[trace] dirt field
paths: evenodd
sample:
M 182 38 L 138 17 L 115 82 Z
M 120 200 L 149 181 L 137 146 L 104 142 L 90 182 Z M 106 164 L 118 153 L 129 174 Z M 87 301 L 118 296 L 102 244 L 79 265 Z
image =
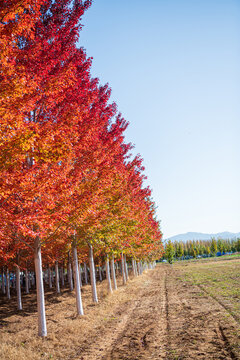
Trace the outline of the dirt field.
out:
M 237 306 L 239 306 L 239 283 L 240 259 L 230 261 L 189 263 L 183 262 L 172 266 L 161 264 L 154 270 L 147 270 L 142 276 L 130 280 L 124 288 L 119 280 L 119 289 L 111 295 L 107 295 L 105 282 L 98 285 L 98 289 L 100 301 L 96 306 L 91 303 L 90 286 L 84 286 L 83 291 L 83 301 L 85 313 L 84 317 L 76 317 L 74 296 L 66 291 L 59 297 L 49 292 L 46 296 L 48 336 L 45 340 L 36 336 L 37 328 L 36 299 L 34 293 L 23 297 L 24 310 L 20 312 L 15 312 L 15 298 L 11 300 L 10 307 L 1 302 L 0 315 L 0 359 L 4 360 L 43 359 L 110 360 L 119 359 L 123 360 L 152 359 L 209 359 L 240 359 L 239 315 Z M 217 274 L 221 279 L 223 271 L 226 282 L 228 277 L 234 279 L 231 288 L 238 286 L 238 293 L 234 291 L 231 295 L 215 290 Z M 214 275 L 207 278 L 206 265 Z M 224 294 L 228 296 L 226 301 Z

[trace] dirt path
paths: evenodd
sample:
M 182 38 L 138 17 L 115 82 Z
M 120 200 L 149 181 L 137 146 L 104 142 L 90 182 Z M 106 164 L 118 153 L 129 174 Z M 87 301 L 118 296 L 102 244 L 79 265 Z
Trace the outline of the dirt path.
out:
M 199 287 L 186 285 L 177 280 L 177 275 L 174 270 L 162 267 L 144 275 L 143 282 L 138 284 L 138 291 L 134 299 L 130 301 L 126 309 L 116 315 L 120 317 L 119 321 L 111 326 L 104 329 L 100 329 L 95 344 L 84 353 L 80 359 L 87 360 L 97 359 L 108 360 L 120 359 L 124 360 L 147 359 L 209 359 L 220 359 L 224 360 L 239 359 L 238 355 L 232 351 L 231 345 L 240 340 L 235 337 L 236 324 L 226 318 L 226 309 L 206 294 L 199 293 Z
M 47 313 L 49 336 L 45 341 L 37 338 L 30 332 L 36 330 L 36 313 L 27 317 L 18 315 L 10 316 L 6 321 L 2 346 L 15 346 L 16 356 L 0 356 L 1 359 L 30 359 L 99 360 L 118 360 L 162 359 L 166 360 L 199 359 L 211 360 L 215 359 L 230 360 L 240 359 L 240 352 L 235 351 L 239 340 L 237 333 L 238 322 L 231 318 L 225 308 L 197 286 L 186 284 L 178 277 L 178 272 L 169 266 L 162 265 L 153 270 L 146 271 L 143 276 L 131 279 L 125 287 L 121 286 L 121 279 L 118 280 L 120 286 L 118 290 L 111 295 L 106 296 L 106 283 L 99 284 L 100 303 L 94 306 L 91 302 L 90 286 L 83 289 L 83 301 L 85 305 L 85 316 L 75 318 L 75 298 L 64 293 L 60 301 L 47 303 Z M 20 348 L 18 343 L 25 345 Z

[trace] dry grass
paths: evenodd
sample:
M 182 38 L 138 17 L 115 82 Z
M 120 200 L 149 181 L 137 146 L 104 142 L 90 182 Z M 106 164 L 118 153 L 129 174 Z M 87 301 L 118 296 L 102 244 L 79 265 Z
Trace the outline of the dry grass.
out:
M 8 360 L 62 359 L 71 359 L 75 358 L 76 354 L 80 354 L 83 349 L 88 346 L 88 339 L 92 339 L 92 335 L 103 325 L 109 322 L 118 321 L 116 314 L 118 308 L 126 308 L 130 298 L 134 299 L 138 284 L 143 280 L 138 278 L 129 281 L 127 287 L 121 286 L 121 279 L 118 280 L 119 284 L 119 289 L 112 294 L 108 296 L 106 280 L 97 286 L 99 298 L 99 304 L 93 304 L 91 297 L 91 289 L 90 285 L 84 286 L 82 293 L 85 316 L 76 316 L 76 306 L 74 293 L 70 293 L 65 290 L 62 295 L 58 296 L 50 292 L 46 292 L 46 312 L 48 332 L 48 336 L 44 339 L 37 336 L 36 294 L 27 295 L 23 296 L 23 312 L 15 311 L 15 305 L 16 299 L 12 299 L 9 305 L 5 303 L 2 307 L 0 314 L 1 324 L 0 337 L 1 341 L 0 348 L 0 359 Z

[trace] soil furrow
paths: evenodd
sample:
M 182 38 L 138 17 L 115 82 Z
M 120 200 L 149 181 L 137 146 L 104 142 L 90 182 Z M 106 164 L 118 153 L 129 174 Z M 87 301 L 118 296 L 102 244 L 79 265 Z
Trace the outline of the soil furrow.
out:
M 212 294 L 207 291 L 204 287 L 205 286 L 203 286 L 199 284 L 195 285 L 198 287 L 203 291 L 210 297 L 213 299 L 228 312 L 235 322 L 236 321 L 239 325 L 240 320 L 240 316 L 237 316 L 230 311 L 232 310 L 228 308 L 225 304 Z

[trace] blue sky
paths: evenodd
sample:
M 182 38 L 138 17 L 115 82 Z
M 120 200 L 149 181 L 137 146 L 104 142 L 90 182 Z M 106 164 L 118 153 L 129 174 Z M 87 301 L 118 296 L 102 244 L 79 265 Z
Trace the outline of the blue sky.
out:
M 208 233 L 225 231 L 240 232 L 240 226 L 240 92 L 240 2 L 236 0 L 123 0 L 119 1 L 107 0 L 95 0 L 92 6 L 84 16 L 82 22 L 84 27 L 81 33 L 79 44 L 85 48 L 88 55 L 93 57 L 92 75 L 98 77 L 103 85 L 107 81 L 112 89 L 112 100 L 117 103 L 119 110 L 130 124 L 126 134 L 126 140 L 135 144 L 135 153 L 140 153 L 144 159 L 145 172 L 148 177 L 147 182 L 153 190 L 153 198 L 158 207 L 157 214 L 161 222 L 164 238 L 180 233 L 195 231 Z

